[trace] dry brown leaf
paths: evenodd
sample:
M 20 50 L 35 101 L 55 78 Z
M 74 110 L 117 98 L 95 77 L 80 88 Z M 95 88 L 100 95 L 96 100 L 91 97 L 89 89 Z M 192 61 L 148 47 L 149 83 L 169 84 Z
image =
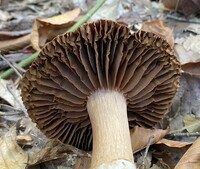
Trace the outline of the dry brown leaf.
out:
M 1 169 L 25 169 L 27 165 L 28 158 L 28 154 L 24 152 L 21 148 L 17 143 L 16 138 L 16 132 L 15 128 L 11 128 L 9 132 L 7 132 L 4 136 L 0 138 L 0 165 Z
M 200 167 L 200 136 L 186 152 L 176 166 L 175 169 L 199 169 Z
M 167 140 L 166 142 L 165 140 L 163 144 L 154 144 L 152 148 L 153 148 L 154 152 L 153 151 L 153 156 L 161 163 L 166 165 L 170 169 L 174 169 L 174 168 L 180 159 L 184 154 L 190 146 L 192 144 L 186 145 L 187 144 L 180 145 L 182 144 L 170 142 Z M 170 146 L 166 145 L 169 144 Z M 182 146 L 184 147 L 181 147 Z
M 200 75 L 200 62 L 195 62 L 197 63 L 188 63 L 181 66 L 184 72 L 188 73 L 192 75 Z
M 196 13 L 200 8 L 200 1 L 196 0 L 172 0 L 174 1 L 170 0 L 162 0 L 161 2 L 163 3 L 164 7 L 168 9 L 177 11 L 182 12 L 185 16 L 189 16 Z
M 155 144 L 164 144 L 168 146 L 169 147 L 173 147 L 180 148 L 184 147 L 188 145 L 189 145 L 193 144 L 188 142 L 183 142 L 171 140 L 165 139 L 164 138 L 162 139 Z
M 141 30 L 147 31 L 148 32 L 152 32 L 156 34 L 164 39 L 170 44 L 171 48 L 175 47 L 174 46 L 174 39 L 173 32 L 170 28 L 166 26 L 164 22 L 161 20 L 153 20 L 155 21 L 145 22 L 143 24 Z
M 8 51 L 13 51 L 21 49 L 30 44 L 30 34 L 23 36 L 22 37 L 10 40 L 0 41 L 0 50 L 5 53 L 10 52 Z
M 47 42 L 51 40 L 56 36 L 65 32 L 70 27 L 75 23 L 74 21 L 79 15 L 81 11 L 80 8 L 77 8 L 73 10 L 65 13 L 61 15 L 55 16 L 50 18 L 42 19 L 36 19 L 33 25 L 33 30 L 31 36 L 31 42 L 34 49 L 39 51 L 45 44 Z
M 200 7 L 200 1 L 198 0 L 183 0 L 182 5 L 181 3 L 182 8 L 181 10 L 185 16 L 192 16 L 190 15 L 195 14 L 199 11 Z
M 153 135 L 155 137 L 151 140 L 151 144 L 153 144 L 155 143 L 164 137 L 168 132 L 168 130 L 154 129 L 148 129 L 141 127 L 136 126 L 130 131 L 132 147 L 133 153 L 135 153 L 141 150 L 146 147 L 146 146 L 148 143 L 149 138 Z
M 182 6 L 181 5 L 183 0 L 172 0 L 174 1 L 170 0 L 161 0 L 162 5 L 163 3 L 164 9 L 165 10 L 175 10 L 176 11 L 181 10 Z

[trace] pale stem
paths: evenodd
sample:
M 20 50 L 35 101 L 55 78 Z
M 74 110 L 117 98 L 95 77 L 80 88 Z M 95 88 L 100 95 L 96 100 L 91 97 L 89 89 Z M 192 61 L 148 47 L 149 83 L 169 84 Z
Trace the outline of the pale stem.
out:
M 97 168 L 113 168 L 111 169 L 118 168 L 123 168 L 130 169 L 128 168 L 134 169 L 135 167 L 133 160 L 133 155 L 131 145 L 130 135 L 127 114 L 127 109 L 126 100 L 124 96 L 119 92 L 111 90 L 99 90 L 92 94 L 89 98 L 87 104 L 87 108 L 90 118 L 92 126 L 93 134 L 93 141 L 92 160 L 91 167 L 92 169 Z

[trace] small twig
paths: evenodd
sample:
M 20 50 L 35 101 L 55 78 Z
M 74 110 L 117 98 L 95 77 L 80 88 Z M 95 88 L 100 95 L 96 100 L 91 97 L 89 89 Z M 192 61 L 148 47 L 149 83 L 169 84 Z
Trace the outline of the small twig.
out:
M 21 67 L 24 67 L 32 63 L 34 60 L 39 54 L 39 52 L 36 52 L 30 56 L 29 57 L 25 59 L 18 63 L 20 64 L 17 64 Z M 14 70 L 11 68 L 7 70 L 0 75 L 0 79 L 3 78 L 1 79 L 5 79 L 8 78 L 13 72 L 14 74 Z
M 4 57 L 0 54 L 0 58 L 4 60 L 6 63 L 7 61 L 7 63 L 15 72 L 19 77 L 20 78 L 22 78 L 22 76 L 16 68 Z
M 86 22 L 105 2 L 105 0 L 98 0 L 95 6 L 94 6 L 87 12 L 85 16 L 84 16 L 75 24 L 70 28 L 66 31 L 68 32 L 76 30 L 79 26 Z M 24 67 L 32 63 L 34 60 L 39 54 L 39 52 L 35 52 L 34 54 L 23 60 L 18 64 L 20 67 Z M 14 74 L 14 70 L 11 68 L 7 70 L 0 75 L 0 79 L 5 79 L 9 77 L 13 72 Z
M 18 115 L 22 113 L 23 112 L 15 112 L 9 113 L 11 112 L 7 113 L 9 112 L 1 112 L 0 110 L 0 116 L 9 116 Z
M 28 57 L 29 54 L 17 53 L 13 53 L 15 54 L 4 54 L 4 57 L 11 63 L 16 63 Z M 5 61 L 1 59 L 0 62 L 0 70 L 2 70 L 9 67 L 9 66 L 6 61 Z
M 188 133 L 174 133 L 168 134 L 164 137 L 191 137 L 200 136 L 200 132 L 194 132 L 190 133 L 186 132 Z
M 9 6 L 7 9 L 8 12 L 12 12 L 17 10 L 16 9 L 19 11 L 23 11 L 30 10 L 36 13 L 39 13 L 39 10 L 35 9 L 36 8 L 32 5 L 28 5 L 20 6 L 13 5 L 15 6 Z
M 33 5 L 27 5 L 27 8 L 38 14 L 41 12 Z
M 22 111 L 20 110 L 15 108 L 9 105 L 4 104 L 0 104 L 0 110 L 11 111 L 11 110 L 14 111 Z
M 153 135 L 151 135 L 148 140 L 148 141 L 145 151 L 142 162 L 143 169 L 144 169 L 145 165 L 144 162 L 145 164 L 145 159 L 147 156 L 150 146 L 152 142 L 152 139 L 156 137 Z
M 196 18 L 192 18 L 188 19 L 184 17 L 177 16 L 175 15 L 169 14 L 165 17 L 168 19 L 171 19 L 181 22 L 193 23 L 200 24 L 200 19 Z
M 17 64 L 17 63 L 14 62 L 12 63 L 15 68 L 20 72 L 22 73 L 26 72 L 25 69 L 24 69 Z

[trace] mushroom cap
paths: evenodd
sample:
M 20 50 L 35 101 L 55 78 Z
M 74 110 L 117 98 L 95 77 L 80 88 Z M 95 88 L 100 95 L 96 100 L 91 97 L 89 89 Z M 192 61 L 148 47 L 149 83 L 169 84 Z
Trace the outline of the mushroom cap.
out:
M 96 22 L 83 25 L 75 31 L 58 36 L 44 47 L 29 69 L 24 75 L 21 83 L 22 93 L 22 98 L 31 118 L 46 135 L 51 138 L 57 138 L 61 141 L 75 146 L 81 149 L 90 150 L 92 145 L 92 130 L 88 113 L 86 108 L 88 96 L 97 90 L 102 89 L 116 90 L 124 94 L 127 101 L 127 108 L 130 128 L 137 124 L 141 126 L 151 127 L 161 120 L 167 111 L 170 105 L 179 85 L 179 79 L 181 70 L 180 65 L 168 43 L 163 39 L 152 33 L 141 31 L 131 34 L 129 29 L 125 26 L 112 21 L 102 20 Z

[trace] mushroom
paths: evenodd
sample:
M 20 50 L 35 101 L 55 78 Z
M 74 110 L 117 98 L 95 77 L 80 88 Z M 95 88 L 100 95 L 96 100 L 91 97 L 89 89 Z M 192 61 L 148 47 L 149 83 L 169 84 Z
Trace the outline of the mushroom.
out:
M 73 145 L 84 150 L 90 150 L 93 146 L 91 168 L 127 168 L 135 168 L 131 146 L 130 135 L 129 129 L 137 124 L 141 126 L 152 127 L 163 118 L 170 105 L 179 85 L 179 79 L 181 70 L 180 65 L 173 53 L 173 51 L 165 40 L 152 33 L 141 31 L 131 34 L 129 29 L 124 25 L 111 21 L 105 20 L 101 20 L 96 22 L 83 25 L 75 31 L 57 37 L 43 48 L 39 55 L 24 75 L 21 83 L 22 87 L 22 97 L 25 105 L 31 118 L 46 135 L 51 138 L 56 138 L 65 143 Z

